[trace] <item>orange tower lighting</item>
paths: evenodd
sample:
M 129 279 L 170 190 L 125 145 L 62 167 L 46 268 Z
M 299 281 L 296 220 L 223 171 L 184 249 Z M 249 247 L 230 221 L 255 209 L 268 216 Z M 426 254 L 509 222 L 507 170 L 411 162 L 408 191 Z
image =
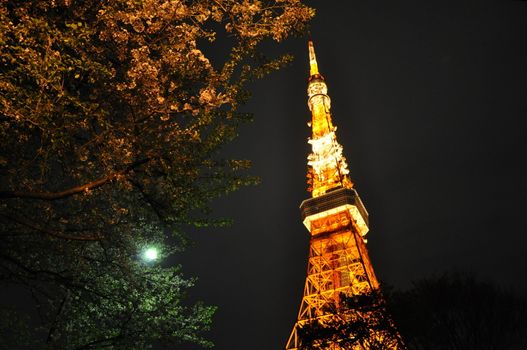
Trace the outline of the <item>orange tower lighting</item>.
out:
M 368 232 L 368 214 L 349 176 L 349 172 L 342 146 L 338 143 L 330 112 L 331 101 L 327 93 L 327 86 L 323 77 L 319 72 L 313 44 L 309 40 L 309 53 L 310 73 L 307 91 L 308 95 L 308 105 L 312 116 L 311 123 L 312 135 L 309 141 L 313 149 L 308 158 L 308 185 L 312 198 L 303 201 L 300 207 L 304 224 L 311 234 L 306 282 L 297 320 L 286 346 L 286 350 L 303 349 L 300 333 L 303 327 L 315 321 L 323 324 L 336 317 L 346 320 L 352 320 L 360 312 L 348 309 L 340 313 L 342 303 L 345 298 L 376 294 L 379 289 L 379 283 L 376 277 L 366 247 L 365 236 Z M 337 337 L 316 349 L 369 349 L 367 340 L 351 347 L 342 345 L 345 341 Z M 402 349 L 395 340 L 387 349 Z M 384 335 L 373 335 L 377 338 Z M 361 316 L 369 317 L 367 313 Z

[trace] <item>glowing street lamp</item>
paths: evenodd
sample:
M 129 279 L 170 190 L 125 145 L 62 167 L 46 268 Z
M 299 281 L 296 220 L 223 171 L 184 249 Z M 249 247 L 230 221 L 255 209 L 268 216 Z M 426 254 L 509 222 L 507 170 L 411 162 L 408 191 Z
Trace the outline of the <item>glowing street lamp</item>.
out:
M 143 259 L 148 262 L 151 262 L 157 260 L 158 256 L 158 251 L 156 248 L 152 247 L 147 249 L 143 252 Z

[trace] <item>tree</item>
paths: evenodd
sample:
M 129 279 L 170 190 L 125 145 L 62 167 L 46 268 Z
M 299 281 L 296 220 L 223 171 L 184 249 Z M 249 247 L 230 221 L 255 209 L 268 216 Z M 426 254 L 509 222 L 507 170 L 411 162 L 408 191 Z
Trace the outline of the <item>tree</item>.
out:
M 303 325 L 298 331 L 301 342 L 300 349 L 305 350 L 334 349 L 364 349 L 375 350 L 398 349 L 406 349 L 403 341 L 388 312 L 385 300 L 380 291 L 375 291 L 371 293 L 351 296 L 341 295 L 339 305 L 333 304 L 327 311 L 327 315 L 311 320 Z
M 208 346 L 201 333 L 210 326 L 213 308 L 201 304 L 189 305 L 182 297 L 193 281 L 182 277 L 180 268 L 145 262 L 138 258 L 142 249 L 155 244 L 165 257 L 183 248 L 186 241 L 184 228 L 226 223 L 209 217 L 210 200 L 256 181 L 242 172 L 250 165 L 248 161 L 222 158 L 221 146 L 235 138 L 239 124 L 250 117 L 236 111 L 248 98 L 246 83 L 281 67 L 292 59 L 288 56 L 267 60 L 258 50 L 258 44 L 269 39 L 280 42 L 291 34 L 302 32 L 314 11 L 295 0 L 125 0 L 103 1 L 40 0 L 24 1 L 0 0 L 0 256 L 0 279 L 5 285 L 29 291 L 40 318 L 38 336 L 28 340 L 27 347 L 81 349 L 106 347 L 121 348 L 144 348 L 154 342 L 168 343 L 192 342 Z M 14 324 L 27 325 L 30 333 L 35 334 L 19 310 L 4 305 L 0 310 L 4 317 L 17 320 L 0 326 L 2 332 L 12 333 Z M 166 245 L 169 235 L 173 244 Z
M 490 283 L 479 281 L 473 277 L 456 273 L 448 273 L 443 275 L 419 280 L 413 283 L 412 287 L 405 291 L 395 291 L 389 294 L 389 302 L 396 323 L 405 338 L 410 349 L 445 349 L 454 350 L 458 349 L 469 350 L 473 349 L 486 350 L 517 350 L 527 348 L 527 300 L 510 292 L 504 290 Z

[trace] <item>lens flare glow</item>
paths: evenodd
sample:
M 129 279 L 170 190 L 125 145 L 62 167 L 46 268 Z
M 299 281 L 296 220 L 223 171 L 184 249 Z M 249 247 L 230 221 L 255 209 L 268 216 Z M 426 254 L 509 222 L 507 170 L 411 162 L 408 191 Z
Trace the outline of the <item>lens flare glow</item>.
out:
M 152 261 L 157 260 L 158 256 L 158 252 L 156 248 L 148 248 L 148 249 L 144 251 L 143 256 L 146 261 Z

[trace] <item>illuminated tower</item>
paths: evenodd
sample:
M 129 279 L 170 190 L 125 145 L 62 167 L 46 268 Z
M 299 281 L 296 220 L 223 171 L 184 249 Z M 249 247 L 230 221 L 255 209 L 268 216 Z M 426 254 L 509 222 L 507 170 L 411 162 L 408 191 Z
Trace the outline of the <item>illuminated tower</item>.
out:
M 366 247 L 364 237 L 368 231 L 368 214 L 350 178 L 346 160 L 342 153 L 343 149 L 337 140 L 330 112 L 330 102 L 325 81 L 319 72 L 313 45 L 310 40 L 309 49 L 310 73 L 308 87 L 308 105 L 312 115 L 311 122 L 307 124 L 312 128 L 312 135 L 308 142 L 312 145 L 312 152 L 308 157 L 308 183 L 312 198 L 303 201 L 300 207 L 304 224 L 311 234 L 306 282 L 297 321 L 286 346 L 287 350 L 298 349 L 302 341 L 302 329 L 314 322 L 324 325 L 337 317 L 344 322 L 353 322 L 359 317 L 365 318 L 370 317 L 371 313 L 342 307 L 343 301 L 375 295 L 379 288 L 379 283 L 374 273 Z M 370 349 L 370 344 L 387 335 L 373 332 L 372 341 L 367 340 L 357 345 L 346 345 L 346 339 L 334 338 L 318 348 L 325 349 Z M 384 348 L 397 349 L 402 348 L 396 339 Z

